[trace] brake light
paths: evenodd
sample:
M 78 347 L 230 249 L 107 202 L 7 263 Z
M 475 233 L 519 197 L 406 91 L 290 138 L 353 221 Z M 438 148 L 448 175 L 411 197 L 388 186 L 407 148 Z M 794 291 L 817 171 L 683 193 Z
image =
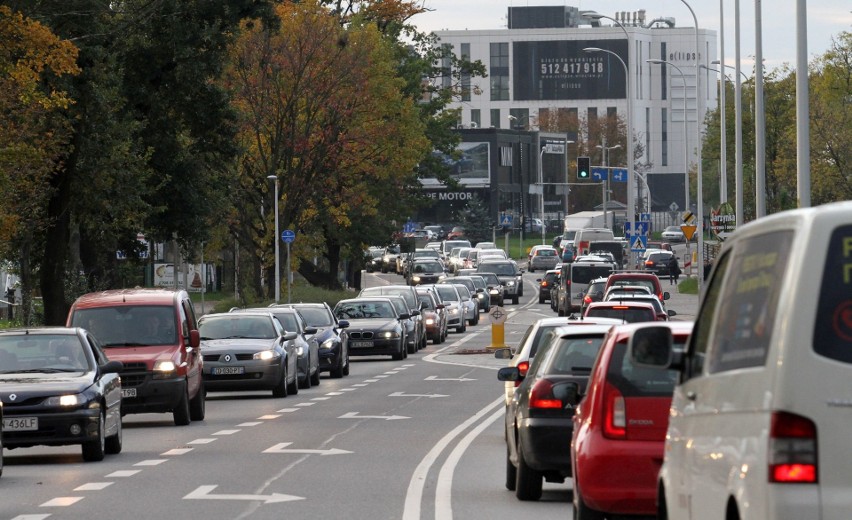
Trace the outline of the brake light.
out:
M 584 303 L 592 303 L 592 300 L 590 296 L 589 295 L 585 295 L 583 301 L 584 299 Z
M 541 287 L 546 287 L 548 286 L 548 282 L 544 281 L 542 282 L 541 283 Z
M 652 267 L 654 266 L 654 262 L 649 260 L 647 261 L 645 261 L 645 266 L 648 267 Z
M 619 390 L 608 382 L 605 386 L 603 399 L 605 409 L 604 414 L 603 435 L 608 438 L 615 439 L 622 439 L 626 438 L 626 416 L 625 401 L 623 396 Z
M 533 386 L 530 392 L 529 409 L 562 409 L 563 405 L 561 400 L 556 398 L 553 393 L 553 383 L 546 379 L 541 379 Z
M 809 419 L 792 413 L 777 411 L 772 414 L 772 419 L 769 442 L 769 481 L 776 483 L 818 483 L 817 462 L 817 434 L 815 424 Z

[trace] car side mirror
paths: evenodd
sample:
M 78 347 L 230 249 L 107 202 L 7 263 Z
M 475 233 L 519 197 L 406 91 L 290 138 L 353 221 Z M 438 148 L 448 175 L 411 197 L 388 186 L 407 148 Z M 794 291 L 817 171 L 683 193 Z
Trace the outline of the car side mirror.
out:
M 438 309 L 444 309 L 445 307 L 446 306 L 442 303 L 440 303 L 436 305 L 437 310 Z
M 410 312 L 410 316 L 419 316 L 421 314 L 420 310 L 414 310 Z
M 497 378 L 498 380 L 506 382 L 506 381 L 511 382 L 519 381 L 523 379 L 518 368 L 513 366 L 511 367 L 504 367 L 498 370 Z
M 189 344 L 191 348 L 195 349 L 199 348 L 200 344 L 200 335 L 198 330 L 194 329 L 189 331 Z
M 400 313 L 398 317 L 399 320 L 407 320 L 411 318 L 411 315 L 407 313 Z
M 124 366 L 122 362 L 114 360 L 99 366 L 101 374 L 119 373 L 123 370 Z
M 667 309 L 667 313 L 669 317 L 673 317 L 677 315 L 677 312 L 674 310 L 669 309 L 668 311 Z
M 666 300 L 670 299 L 670 293 L 666 291 L 666 292 L 663 293 L 663 299 Z
M 286 331 L 282 334 L 282 338 L 286 341 L 290 341 L 295 340 L 298 336 L 296 332 L 292 332 Z
M 339 320 L 337 326 L 341 329 L 345 329 L 349 327 L 350 326 L 350 322 L 347 320 L 341 320 L 343 319 Z
M 671 365 L 673 357 L 673 336 L 671 330 L 668 326 L 647 326 L 635 330 L 628 342 L 628 352 L 631 360 L 638 365 L 651 368 L 666 368 Z
M 504 348 L 495 349 L 494 356 L 497 359 L 510 359 L 512 356 L 511 348 L 506 347 Z
M 312 335 L 317 333 L 318 329 L 315 327 L 306 327 L 304 331 L 304 334 L 308 335 Z

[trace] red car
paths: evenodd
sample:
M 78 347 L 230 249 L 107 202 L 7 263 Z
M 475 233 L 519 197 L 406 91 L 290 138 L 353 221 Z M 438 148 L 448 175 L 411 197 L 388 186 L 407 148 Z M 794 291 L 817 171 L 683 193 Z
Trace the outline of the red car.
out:
M 665 318 L 658 315 L 657 311 L 652 304 L 644 302 L 618 300 L 620 301 L 610 301 L 592 302 L 587 306 L 583 316 L 587 318 L 612 318 L 621 320 L 625 323 L 631 323 L 647 321 L 654 321 L 660 319 L 665 320 Z
M 602 345 L 588 381 L 586 394 L 576 409 L 571 445 L 571 456 L 573 487 L 573 519 L 578 520 L 601 520 L 612 515 L 647 515 L 653 517 L 656 513 L 656 481 L 663 459 L 669 411 L 678 371 L 634 365 L 630 351 L 643 348 L 642 344 L 650 335 L 634 342 L 634 332 L 651 327 L 667 327 L 671 329 L 676 347 L 681 350 L 693 328 L 693 322 L 654 322 L 613 326 Z
M 604 294 L 611 287 L 615 285 L 642 285 L 648 287 L 652 294 L 656 294 L 662 303 L 671 297 L 667 291 L 663 291 L 660 281 L 657 275 L 653 273 L 645 272 L 627 271 L 623 272 L 614 273 L 608 277 L 607 283 L 604 289 Z

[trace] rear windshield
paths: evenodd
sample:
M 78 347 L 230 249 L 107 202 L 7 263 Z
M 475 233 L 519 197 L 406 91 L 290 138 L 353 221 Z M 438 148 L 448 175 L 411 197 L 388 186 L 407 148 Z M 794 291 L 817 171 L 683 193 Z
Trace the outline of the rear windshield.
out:
M 556 349 L 552 360 L 546 370 L 546 374 L 571 375 L 589 375 L 603 340 L 603 333 L 592 336 L 580 337 L 574 336 L 557 339 Z
M 100 342 L 103 347 L 171 345 L 177 344 L 177 318 L 173 306 L 117 306 L 80 309 L 74 311 L 70 326 L 87 328 Z
M 588 317 L 601 317 L 618 319 L 630 323 L 649 321 L 654 321 L 656 317 L 652 309 L 631 307 L 598 307 L 594 308 L 589 308 L 586 315 Z
M 628 285 L 639 286 L 643 286 L 648 288 L 651 294 L 656 294 L 657 287 L 653 280 L 644 278 L 642 279 L 621 279 L 613 282 L 610 286 Z
M 594 279 L 608 276 L 612 271 L 612 267 L 609 265 L 594 265 L 572 264 L 571 269 L 571 279 L 572 283 L 588 284 Z
M 823 278 L 820 290 L 813 339 L 813 346 L 817 354 L 846 363 L 852 363 L 852 311 L 852 303 L 848 297 L 852 293 L 849 272 L 850 260 L 849 245 L 852 240 L 852 224 L 835 229 L 831 237 L 823 273 Z
M 553 249 L 541 249 L 536 252 L 537 257 L 538 256 L 549 257 L 557 255 L 555 250 Z
M 633 365 L 630 360 L 630 356 L 625 355 L 627 350 L 626 342 L 619 342 L 614 348 L 607 371 L 607 380 L 621 392 L 624 397 L 664 397 L 672 395 L 679 373 L 675 370 L 646 367 L 638 367 Z M 673 346 L 677 350 L 682 351 L 685 344 L 676 342 Z
M 298 311 L 301 315 L 307 324 L 313 327 L 327 327 L 333 325 L 333 320 L 331 316 L 324 307 L 297 307 Z
M 532 341 L 531 348 L 529 352 L 529 357 L 533 358 L 540 347 L 549 343 L 554 337 L 554 330 L 558 327 L 555 325 L 551 326 L 540 326 L 537 331 L 535 336 Z

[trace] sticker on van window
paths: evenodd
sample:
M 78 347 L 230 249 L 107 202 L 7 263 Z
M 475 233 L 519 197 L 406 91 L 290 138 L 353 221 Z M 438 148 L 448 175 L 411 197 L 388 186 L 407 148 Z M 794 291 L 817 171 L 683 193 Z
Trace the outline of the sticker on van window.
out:
M 852 363 L 852 224 L 836 228 L 831 236 L 817 300 L 818 304 L 813 336 L 813 349 L 818 354 L 841 362 Z

